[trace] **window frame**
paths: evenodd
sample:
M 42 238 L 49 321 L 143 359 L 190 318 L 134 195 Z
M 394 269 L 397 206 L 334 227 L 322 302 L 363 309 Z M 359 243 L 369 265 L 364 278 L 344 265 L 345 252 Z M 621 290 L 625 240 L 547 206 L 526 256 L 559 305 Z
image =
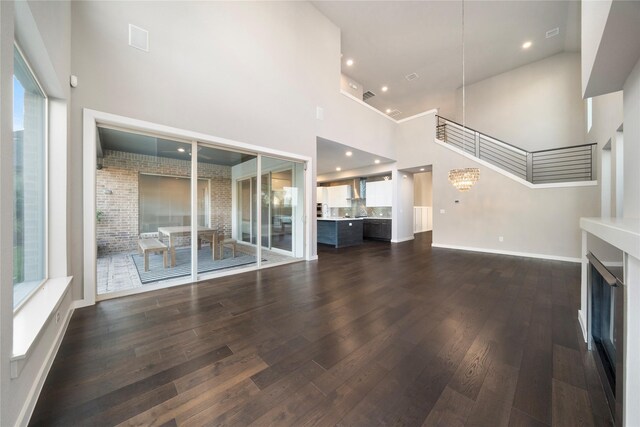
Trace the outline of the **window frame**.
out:
M 14 41 L 14 50 L 18 53 L 42 94 L 44 98 L 44 127 L 43 131 L 44 143 L 44 236 L 44 277 L 40 283 L 36 286 L 17 304 L 13 308 L 14 317 L 42 287 L 49 281 L 49 130 L 49 98 L 33 68 L 18 43 Z M 12 296 L 15 287 L 12 283 Z M 13 75 L 15 79 L 15 65 Z M 12 93 L 12 98 L 16 95 Z M 15 199 L 15 191 L 13 196 Z M 12 227 L 15 228 L 15 223 Z

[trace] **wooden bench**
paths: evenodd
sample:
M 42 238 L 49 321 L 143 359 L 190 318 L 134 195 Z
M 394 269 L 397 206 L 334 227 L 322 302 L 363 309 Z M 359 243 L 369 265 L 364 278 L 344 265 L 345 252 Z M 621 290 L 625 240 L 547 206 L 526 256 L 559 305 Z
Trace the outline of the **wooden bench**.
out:
M 144 255 L 144 270 L 145 272 L 149 271 L 149 264 L 148 257 L 149 253 L 163 253 L 163 264 L 164 268 L 167 268 L 168 262 L 168 247 L 163 243 L 159 240 L 155 238 L 145 238 L 138 241 L 139 245 L 139 249 L 140 253 Z

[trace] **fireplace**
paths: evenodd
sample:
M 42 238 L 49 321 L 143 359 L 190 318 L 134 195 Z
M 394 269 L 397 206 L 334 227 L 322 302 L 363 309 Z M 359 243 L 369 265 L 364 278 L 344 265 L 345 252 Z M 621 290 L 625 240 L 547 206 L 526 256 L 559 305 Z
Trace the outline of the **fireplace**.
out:
M 608 261 L 602 261 L 590 252 L 587 256 L 589 263 L 588 273 L 589 295 L 589 348 L 593 353 L 610 409 L 616 425 L 622 425 L 622 397 L 624 337 L 624 296 L 625 292 L 622 265 L 622 260 L 612 262 L 610 256 Z

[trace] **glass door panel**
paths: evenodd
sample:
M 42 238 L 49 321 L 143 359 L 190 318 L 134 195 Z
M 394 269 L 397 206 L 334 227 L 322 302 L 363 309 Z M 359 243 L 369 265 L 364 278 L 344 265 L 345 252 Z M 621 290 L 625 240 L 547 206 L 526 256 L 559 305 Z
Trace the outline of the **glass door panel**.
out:
M 202 207 L 203 220 L 199 223 L 197 252 L 198 266 L 198 275 L 204 275 L 224 272 L 234 269 L 250 267 L 257 264 L 255 250 L 250 244 L 255 235 L 253 228 L 255 207 L 255 174 L 257 162 L 255 156 L 198 143 L 198 173 L 199 181 L 206 182 L 206 186 L 198 186 L 198 208 Z
M 261 169 L 263 173 L 261 202 L 262 206 L 263 256 L 264 262 L 281 262 L 293 258 L 302 258 L 304 254 L 304 233 L 305 227 L 304 192 L 305 172 L 303 163 L 262 156 Z
M 293 231 L 292 223 L 293 213 L 293 173 L 292 169 L 271 173 L 271 246 L 280 249 L 291 252 Z
M 268 249 L 270 248 L 271 211 L 271 201 L 270 178 L 270 174 L 263 174 L 261 181 L 261 234 L 262 246 Z
M 192 270 L 191 247 L 191 156 L 191 144 L 158 138 L 115 129 L 98 128 L 103 150 L 97 160 L 99 167 L 96 173 L 96 223 L 97 253 L 97 294 L 105 294 L 132 290 L 150 285 L 188 279 Z M 205 182 L 199 182 L 199 189 L 206 191 Z

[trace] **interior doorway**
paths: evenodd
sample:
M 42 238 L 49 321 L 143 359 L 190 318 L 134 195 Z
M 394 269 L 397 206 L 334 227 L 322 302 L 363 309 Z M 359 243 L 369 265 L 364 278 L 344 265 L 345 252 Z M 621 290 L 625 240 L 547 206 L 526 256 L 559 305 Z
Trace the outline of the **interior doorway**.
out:
M 420 233 L 432 231 L 433 227 L 433 183 L 432 168 L 430 164 L 429 166 L 418 168 L 418 172 L 414 173 L 413 177 L 414 185 L 414 233 Z

